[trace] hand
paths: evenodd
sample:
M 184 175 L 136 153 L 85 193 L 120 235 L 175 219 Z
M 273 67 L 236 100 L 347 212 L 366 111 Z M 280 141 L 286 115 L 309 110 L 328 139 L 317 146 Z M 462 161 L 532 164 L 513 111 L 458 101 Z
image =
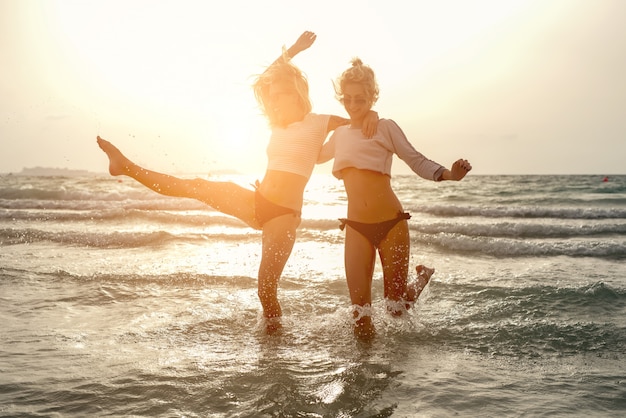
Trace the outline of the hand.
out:
M 459 159 L 453 163 L 451 170 L 450 169 L 451 176 L 450 180 L 458 181 L 464 178 L 467 173 L 471 171 L 472 167 L 468 160 L 463 159 Z
M 377 111 L 370 110 L 363 120 L 362 128 L 362 132 L 366 138 L 372 138 L 377 131 L 377 127 L 379 122 L 379 117 Z
M 292 57 L 296 54 L 309 48 L 314 42 L 316 38 L 316 34 L 309 31 L 304 31 L 300 36 L 294 44 L 288 49 L 293 53 L 289 55 Z

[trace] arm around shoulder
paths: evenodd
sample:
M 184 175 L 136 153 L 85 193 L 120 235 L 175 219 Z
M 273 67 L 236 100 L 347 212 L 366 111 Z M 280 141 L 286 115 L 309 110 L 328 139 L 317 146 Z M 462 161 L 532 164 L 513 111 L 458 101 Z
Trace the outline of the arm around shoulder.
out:
M 317 164 L 321 164 L 329 161 L 334 158 L 335 148 L 335 141 L 332 135 L 331 138 L 327 141 L 323 145 L 318 156 Z
M 338 116 L 334 115 L 330 115 L 327 127 L 327 134 L 333 131 L 339 127 L 342 126 L 347 125 L 350 121 L 351 120 Z

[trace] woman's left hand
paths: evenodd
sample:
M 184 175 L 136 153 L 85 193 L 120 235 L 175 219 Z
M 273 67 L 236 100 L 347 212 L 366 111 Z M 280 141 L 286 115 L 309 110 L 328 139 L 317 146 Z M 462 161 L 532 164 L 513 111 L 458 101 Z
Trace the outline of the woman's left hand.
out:
M 450 180 L 458 181 L 464 178 L 467 173 L 471 171 L 472 167 L 468 160 L 464 159 L 460 159 L 455 161 L 452 166 L 450 172 L 451 172 L 451 176 Z

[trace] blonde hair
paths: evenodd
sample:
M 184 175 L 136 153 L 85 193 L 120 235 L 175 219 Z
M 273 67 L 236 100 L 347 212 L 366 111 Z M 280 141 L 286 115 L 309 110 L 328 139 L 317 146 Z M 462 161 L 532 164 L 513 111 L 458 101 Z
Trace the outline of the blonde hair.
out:
M 270 126 L 274 127 L 279 124 L 278 117 L 269 104 L 269 96 L 271 84 L 283 82 L 293 87 L 298 99 L 298 103 L 303 117 L 312 111 L 312 105 L 309 96 L 309 87 L 306 75 L 297 67 L 291 63 L 284 47 L 283 49 L 283 56 L 270 65 L 263 73 L 257 76 L 253 86 L 254 95 L 262 111 L 268 119 Z
M 351 67 L 344 71 L 334 84 L 335 96 L 340 102 L 343 102 L 344 93 L 343 92 L 347 84 L 354 83 L 359 84 L 363 86 L 370 102 L 371 106 L 379 99 L 379 89 L 374 72 L 371 68 L 363 63 L 360 58 L 356 57 L 351 60 Z

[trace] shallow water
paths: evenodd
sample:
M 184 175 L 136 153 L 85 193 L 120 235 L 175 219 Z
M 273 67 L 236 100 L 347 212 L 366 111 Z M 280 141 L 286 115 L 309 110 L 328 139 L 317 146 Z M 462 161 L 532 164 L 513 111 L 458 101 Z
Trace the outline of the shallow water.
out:
M 297 244 L 281 281 L 280 296 L 284 314 L 282 331 L 272 336 L 265 333 L 256 292 L 256 271 L 260 255 L 260 234 L 191 200 L 163 198 L 129 182 L 98 176 L 81 178 L 1 176 L 0 193 L 0 416 L 370 417 L 491 416 L 620 416 L 626 409 L 626 177 L 612 177 L 611 184 L 601 183 L 598 177 L 473 176 L 458 184 L 429 183 L 412 176 L 398 176 L 393 183 L 411 214 L 412 262 L 435 266 L 436 273 L 415 308 L 399 319 L 386 316 L 379 267 L 374 282 L 374 318 L 379 336 L 368 345 L 354 340 L 351 329 L 349 300 L 343 273 L 342 236 L 336 218 L 345 214 L 343 193 L 335 179 L 319 176 L 310 183 Z

